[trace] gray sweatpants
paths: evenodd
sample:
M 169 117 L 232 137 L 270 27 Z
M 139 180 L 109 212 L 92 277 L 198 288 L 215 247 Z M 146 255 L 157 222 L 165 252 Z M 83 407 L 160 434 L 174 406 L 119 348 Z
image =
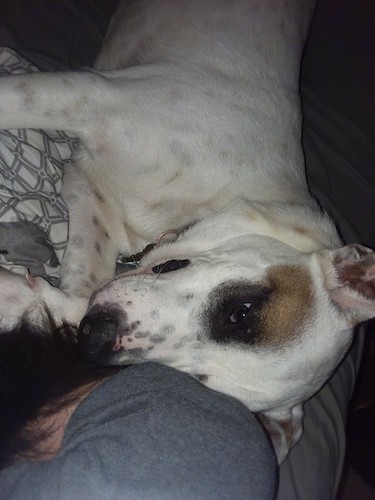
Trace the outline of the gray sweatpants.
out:
M 274 457 L 265 434 L 254 417 L 240 402 L 206 388 L 188 375 L 154 363 L 149 363 L 126 368 L 96 388 L 80 405 L 71 418 L 65 433 L 61 451 L 52 461 L 41 463 L 28 463 L 12 466 L 0 472 L 0 498 L 19 500 L 65 500 L 144 499 L 203 500 L 270 499 L 274 496 L 276 469 Z

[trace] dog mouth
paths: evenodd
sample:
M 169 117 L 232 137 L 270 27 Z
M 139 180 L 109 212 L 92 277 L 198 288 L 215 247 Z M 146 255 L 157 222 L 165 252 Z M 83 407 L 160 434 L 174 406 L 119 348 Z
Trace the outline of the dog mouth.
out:
M 105 365 L 121 365 L 130 364 L 143 361 L 148 350 L 141 347 L 127 348 L 125 349 L 121 342 L 122 337 L 131 329 L 131 325 L 126 325 L 126 313 L 115 305 L 105 306 L 94 306 L 85 316 L 82 320 L 79 327 L 77 338 L 79 349 L 82 355 L 87 361 Z

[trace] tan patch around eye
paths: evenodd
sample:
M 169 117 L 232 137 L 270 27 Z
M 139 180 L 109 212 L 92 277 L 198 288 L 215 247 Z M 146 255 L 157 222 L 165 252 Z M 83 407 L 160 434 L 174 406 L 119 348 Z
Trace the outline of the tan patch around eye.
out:
M 267 284 L 272 291 L 270 299 L 262 309 L 260 315 L 261 340 L 262 344 L 280 346 L 285 345 L 291 340 L 297 337 L 302 329 L 306 324 L 310 317 L 313 309 L 313 292 L 312 279 L 307 270 L 298 266 L 288 265 L 273 266 L 269 271 L 266 280 Z

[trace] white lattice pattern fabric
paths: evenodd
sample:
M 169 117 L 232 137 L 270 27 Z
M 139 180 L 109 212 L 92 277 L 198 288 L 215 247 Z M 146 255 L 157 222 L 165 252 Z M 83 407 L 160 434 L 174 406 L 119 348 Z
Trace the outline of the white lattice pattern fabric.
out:
M 36 274 L 47 275 L 57 275 L 68 237 L 68 210 L 60 194 L 64 170 L 70 162 L 78 140 L 66 132 L 23 129 L 0 131 L 0 264 L 16 272 L 24 272 L 26 266 Z M 23 73 L 38 70 L 31 63 L 9 49 L 0 49 L 0 73 Z

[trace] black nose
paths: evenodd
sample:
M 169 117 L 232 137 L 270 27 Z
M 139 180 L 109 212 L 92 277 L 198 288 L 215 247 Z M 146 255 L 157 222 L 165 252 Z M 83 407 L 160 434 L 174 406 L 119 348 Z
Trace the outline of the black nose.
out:
M 119 322 L 116 314 L 103 311 L 98 311 L 89 313 L 84 317 L 80 324 L 78 332 L 78 343 L 80 350 L 85 358 L 90 361 L 103 362 L 109 352 L 113 351 L 119 329 Z

